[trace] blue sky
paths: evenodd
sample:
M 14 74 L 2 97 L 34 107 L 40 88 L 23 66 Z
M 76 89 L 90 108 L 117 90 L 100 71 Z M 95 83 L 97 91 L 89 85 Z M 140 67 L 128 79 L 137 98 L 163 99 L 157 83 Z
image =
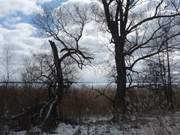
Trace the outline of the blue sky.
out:
M 71 4 L 75 2 L 86 3 L 91 0 L 0 0 L 0 59 L 0 79 L 3 77 L 6 69 L 4 66 L 5 59 L 4 50 L 9 47 L 12 54 L 12 61 L 11 67 L 14 78 L 19 79 L 20 74 L 23 69 L 24 59 L 31 56 L 33 53 L 37 53 L 47 51 L 48 43 L 48 38 L 42 37 L 37 34 L 39 31 L 33 24 L 33 20 L 37 13 L 43 13 L 43 7 L 50 6 L 51 8 L 55 8 L 61 5 L 63 2 L 67 4 Z M 105 46 L 109 44 L 108 36 L 104 34 L 104 35 L 98 31 L 98 26 L 97 26 L 91 22 L 86 25 L 85 33 L 83 33 L 83 38 L 80 44 L 88 46 L 89 50 L 93 53 L 95 57 L 92 66 L 85 67 L 80 73 L 80 80 L 82 81 L 103 82 L 107 80 L 106 76 L 107 70 L 109 70 L 112 65 L 108 66 L 103 63 L 113 62 L 113 59 L 108 50 L 107 46 Z M 137 11 L 141 12 L 140 7 L 138 7 L 136 13 Z M 177 54 L 176 57 L 177 59 Z
M 27 57 L 31 56 L 34 53 L 43 52 L 41 51 L 46 51 L 47 48 L 43 46 L 48 44 L 47 39 L 35 35 L 38 33 L 38 29 L 33 25 L 33 20 L 36 14 L 40 13 L 43 11 L 43 7 L 50 6 L 53 8 L 58 7 L 63 2 L 67 2 L 67 4 L 70 4 L 74 2 L 86 2 L 90 0 L 83 1 L 85 0 L 0 0 L 0 54 L 0 58 L 1 56 L 0 62 L 2 63 L 0 66 L 0 78 L 3 78 L 6 69 L 3 65 L 5 57 L 4 52 L 5 48 L 10 48 L 10 50 L 12 54 L 12 61 L 11 67 L 14 78 L 19 79 L 20 73 L 23 69 L 23 60 Z M 88 67 L 82 71 L 80 73 L 80 79 L 83 81 L 96 81 L 100 82 L 101 81 L 105 81 L 105 77 L 103 76 L 103 72 L 101 69 L 101 65 Z M 82 42 L 84 44 L 88 44 L 92 46 L 92 44 L 96 44 L 97 42 L 97 35 L 93 35 L 87 36 L 86 34 L 86 36 Z M 89 27 L 87 28 L 90 32 L 93 31 L 94 27 L 93 25 L 89 24 Z
M 58 7 L 64 0 L 44 0 L 40 1 L 36 0 L 25 0 L 28 1 L 32 1 L 30 2 L 22 2 L 17 0 L 17 3 L 16 0 L 7 0 L 4 2 L 2 2 L 6 0 L 4 0 L 0 1 L 2 5 L 0 7 L 3 6 L 1 7 L 8 8 L 3 10 L 0 13 L 0 24 L 4 27 L 8 28 L 12 28 L 12 25 L 18 23 L 28 23 L 32 24 L 32 21 L 36 13 L 40 12 L 43 9 L 40 9 L 49 5 L 51 5 L 52 8 Z M 9 9 L 9 6 L 12 6 L 14 2 L 15 3 L 17 4 L 13 7 L 15 8 L 11 7 Z M 24 8 L 20 8 L 20 5 L 24 6 Z M 31 6 L 27 5 L 30 4 L 31 4 Z M 29 8 L 32 8 L 30 11 Z

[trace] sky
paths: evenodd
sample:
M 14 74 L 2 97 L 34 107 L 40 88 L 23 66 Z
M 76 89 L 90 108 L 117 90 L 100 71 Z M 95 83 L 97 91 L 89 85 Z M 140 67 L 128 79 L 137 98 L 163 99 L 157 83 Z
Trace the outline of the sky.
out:
M 5 64 L 5 50 L 10 49 L 11 60 L 10 64 L 13 76 L 16 80 L 20 80 L 20 74 L 23 69 L 24 62 L 23 61 L 34 53 L 42 52 L 47 50 L 48 41 L 45 37 L 37 36 L 38 30 L 33 24 L 33 20 L 36 14 L 43 12 L 43 7 L 51 5 L 51 7 L 58 7 L 61 3 L 71 4 L 74 2 L 82 2 L 82 0 L 69 0 L 65 1 L 61 0 L 0 0 L 0 58 L 1 56 L 0 62 L 2 63 L 0 69 L 0 77 L 2 78 L 4 75 L 6 67 Z M 105 73 L 101 64 L 97 65 L 93 64 L 90 66 L 86 66 L 79 74 L 81 82 L 82 81 L 98 82 L 102 82 L 106 81 Z M 98 54 L 98 57 L 108 57 L 108 55 L 102 55 L 103 49 L 101 48 L 100 41 L 104 40 L 96 34 L 92 34 L 90 35 L 86 34 L 81 42 L 83 44 L 89 45 L 92 49 L 92 46 L 96 46 L 96 48 L 93 47 L 94 51 L 93 52 L 94 54 Z M 94 30 L 94 25 L 90 23 L 87 28 L 86 33 L 92 33 Z M 99 44 L 99 50 L 97 44 Z M 83 1 L 88 2 L 89 0 Z
M 56 8 L 62 4 L 66 4 L 70 5 L 76 2 L 87 4 L 91 0 L 0 0 L 0 64 L 1 62 L 0 69 L 0 78 L 2 79 L 4 75 L 6 69 L 5 62 L 5 49 L 9 48 L 11 55 L 11 63 L 10 63 L 13 76 L 13 80 L 18 81 L 21 77 L 20 75 L 23 69 L 24 61 L 27 57 L 30 57 L 33 53 L 37 53 L 46 51 L 50 50 L 48 40 L 46 37 L 39 35 L 39 30 L 34 26 L 33 21 L 36 15 L 43 12 L 43 7 L 51 6 L 52 8 Z M 106 45 L 109 45 L 109 40 L 105 37 L 108 36 L 98 32 L 98 26 L 92 22 L 91 22 L 86 25 L 85 31 L 81 40 L 80 44 L 85 45 L 89 48 L 90 52 L 94 55 L 94 60 L 91 66 L 86 66 L 83 70 L 79 72 L 80 81 L 91 82 L 107 82 L 108 80 L 106 73 L 110 69 L 106 66 L 103 64 L 109 61 L 114 61 L 110 54 Z M 179 61 L 178 54 L 176 56 Z M 139 10 L 140 6 L 138 9 Z

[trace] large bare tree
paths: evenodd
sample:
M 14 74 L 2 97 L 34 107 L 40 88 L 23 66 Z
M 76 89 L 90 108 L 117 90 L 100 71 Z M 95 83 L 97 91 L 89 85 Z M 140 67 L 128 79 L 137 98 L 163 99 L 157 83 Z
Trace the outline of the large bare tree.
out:
M 163 44 L 175 37 L 179 36 L 180 32 L 176 28 L 176 32 L 174 29 L 177 27 L 176 18 L 180 17 L 179 4 L 179 0 L 175 1 L 176 0 L 161 0 L 157 1 L 143 0 L 145 1 L 137 0 L 101 0 L 99 8 L 93 8 L 96 16 L 96 20 L 105 24 L 106 30 L 112 36 L 111 42 L 114 46 L 114 52 L 116 69 L 117 75 L 116 79 L 117 85 L 117 89 L 113 104 L 114 110 L 114 117 L 117 121 L 119 117 L 119 112 L 125 113 L 126 109 L 126 104 L 125 100 L 126 94 L 127 72 L 134 72 L 134 66 L 140 61 L 155 55 L 167 48 Z M 171 22 L 171 27 L 172 33 L 166 37 L 165 41 L 161 44 L 156 45 L 152 43 L 153 40 L 161 38 L 165 33 L 161 32 L 162 28 L 168 26 Z
M 38 28 L 44 33 L 47 35 L 50 40 L 49 41 L 50 46 L 52 51 L 54 61 L 55 73 L 55 86 L 57 86 L 54 98 L 57 102 L 61 104 L 61 101 L 64 94 L 64 83 L 65 81 L 64 76 L 64 72 L 65 72 L 62 67 L 63 66 L 62 64 L 66 62 L 64 61 L 70 60 L 75 63 L 76 63 L 79 68 L 82 69 L 82 67 L 86 65 L 90 62 L 92 58 L 89 53 L 87 53 L 85 48 L 84 48 L 80 45 L 80 41 L 82 37 L 85 26 L 89 21 L 88 15 L 89 11 L 87 7 L 79 7 L 79 6 L 75 4 L 70 6 L 65 4 L 62 4 L 61 6 L 55 9 L 51 10 L 46 8 L 43 13 L 38 15 L 36 18 L 35 23 Z M 56 102 L 52 102 L 56 107 Z M 68 63 L 66 66 L 69 67 Z

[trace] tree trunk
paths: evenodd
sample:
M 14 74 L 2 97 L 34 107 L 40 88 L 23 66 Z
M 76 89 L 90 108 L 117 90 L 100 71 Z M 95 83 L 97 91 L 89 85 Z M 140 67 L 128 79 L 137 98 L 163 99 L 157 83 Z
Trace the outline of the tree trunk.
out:
M 123 43 L 125 42 L 117 42 L 119 43 L 115 43 L 115 61 L 117 72 L 117 83 L 116 81 L 117 85 L 116 94 L 114 98 L 113 107 L 114 110 L 113 111 L 114 115 L 113 113 L 114 120 L 119 120 L 120 113 L 121 114 L 125 114 L 126 108 L 125 95 L 126 97 L 126 72 L 125 57 L 123 51 L 124 45 Z
M 63 87 L 64 85 L 63 80 L 63 76 L 61 64 L 59 60 L 59 56 L 58 53 L 57 48 L 54 42 L 50 41 L 49 40 L 52 49 L 54 60 L 54 62 L 56 70 L 57 87 L 57 90 L 54 96 L 56 96 L 53 98 L 58 98 L 58 100 L 57 100 L 61 107 L 61 111 L 62 109 L 63 111 L 62 106 L 61 104 L 64 93 L 64 89 Z M 56 104 L 56 109 L 57 107 L 57 102 Z M 59 117 L 61 117 L 64 115 L 62 114 L 60 115 L 63 115 Z M 54 113 L 56 113 L 55 110 Z M 56 110 L 57 112 L 57 109 Z
M 167 80 L 168 84 L 168 88 L 167 91 L 168 89 L 167 98 L 167 102 L 170 110 L 174 108 L 173 96 L 173 92 L 171 79 L 171 75 L 170 62 L 169 54 L 168 43 L 166 43 L 167 49 L 166 56 L 167 54 L 167 63 L 168 77 L 167 78 L 168 82 Z
M 59 57 L 58 53 L 57 48 L 54 42 L 50 41 L 51 46 L 53 54 L 55 67 L 56 69 L 56 77 L 58 86 L 57 91 L 57 93 L 56 93 L 60 99 L 61 95 L 62 97 L 64 93 L 63 86 L 64 86 L 63 83 L 63 77 L 61 63 L 59 61 Z

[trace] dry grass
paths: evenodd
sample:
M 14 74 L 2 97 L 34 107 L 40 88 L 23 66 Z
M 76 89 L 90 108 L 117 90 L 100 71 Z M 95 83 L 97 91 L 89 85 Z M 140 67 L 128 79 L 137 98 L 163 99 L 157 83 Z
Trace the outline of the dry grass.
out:
M 69 117 L 79 118 L 89 116 L 93 116 L 102 115 L 100 116 L 110 115 L 111 111 L 111 107 L 112 105 L 110 101 L 111 100 L 109 100 L 103 96 L 98 96 L 98 94 L 96 91 L 92 90 L 73 90 L 70 94 L 65 96 L 63 100 L 63 111 L 65 116 L 71 116 Z M 105 90 L 107 91 L 104 93 L 108 94 L 109 92 L 109 90 Z
M 105 115 L 109 115 L 111 111 L 111 102 L 103 96 L 98 96 L 98 94 L 96 91 L 89 89 L 84 90 L 80 89 L 73 89 L 66 95 L 65 95 L 62 102 L 63 106 L 63 110 L 59 107 L 59 111 L 63 111 L 64 116 L 66 117 L 75 118 L 98 115 L 104 116 Z M 16 114 L 20 112 L 26 108 L 30 106 L 32 106 L 48 99 L 48 91 L 43 89 L 31 89 L 33 90 L 25 89 L 20 89 L 10 88 L 8 89 L 0 89 L 0 114 L 8 113 L 12 114 Z M 106 93 L 112 93 L 107 90 Z
M 63 110 L 59 109 L 59 111 L 63 111 L 64 117 L 73 118 L 85 118 L 91 116 L 104 116 L 111 115 L 112 108 L 112 104 L 110 100 L 103 96 L 102 95 L 98 96 L 99 95 L 97 91 L 90 89 L 84 89 L 80 88 L 82 89 L 72 89 L 63 99 Z M 34 105 L 41 102 L 45 100 L 47 100 L 48 94 L 47 90 L 41 89 L 36 89 L 31 90 L 27 89 L 17 89 L 14 88 L 10 89 L 0 89 L 0 114 L 2 114 L 8 111 L 10 113 L 15 114 L 22 111 L 26 107 Z M 127 92 L 128 110 L 131 113 L 140 112 L 145 113 L 152 112 L 152 110 L 157 111 L 159 111 L 159 109 L 163 108 L 164 102 L 161 102 L 164 100 L 163 97 L 162 93 L 153 93 L 146 90 L 130 90 Z M 180 92 L 175 90 L 176 94 L 176 107 L 180 109 Z M 105 94 L 111 98 L 113 98 L 114 94 L 114 90 L 110 89 L 105 89 Z
M 0 89 L 0 112 L 1 114 L 8 111 L 10 113 L 15 114 L 19 112 L 22 112 L 23 109 L 29 106 L 31 106 L 35 104 L 45 100 L 47 97 L 47 91 L 45 90 L 40 89 L 38 90 L 27 90 L 21 89 L 9 88 L 7 89 Z

